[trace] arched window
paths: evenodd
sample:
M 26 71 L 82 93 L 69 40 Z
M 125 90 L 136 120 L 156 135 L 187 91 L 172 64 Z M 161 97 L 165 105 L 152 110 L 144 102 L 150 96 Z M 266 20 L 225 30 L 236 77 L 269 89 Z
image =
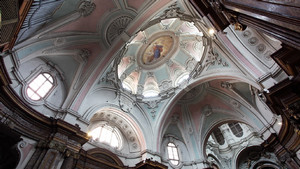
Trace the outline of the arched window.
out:
M 178 165 L 179 163 L 179 159 L 178 150 L 174 143 L 168 143 L 167 147 L 168 153 L 168 157 L 170 161 L 173 165 Z
M 235 122 L 231 123 L 228 123 L 229 126 L 233 134 L 237 137 L 242 137 L 243 135 L 243 131 L 239 123 Z
M 93 140 L 103 143 L 107 144 L 114 148 L 120 148 L 122 144 L 122 142 L 120 134 L 118 130 L 117 129 L 107 125 L 103 125 L 101 126 L 96 128 L 90 132 L 89 133 L 90 136 L 92 136 Z
M 29 84 L 26 91 L 28 97 L 33 100 L 40 100 L 40 99 L 45 97 L 49 92 L 54 85 L 53 77 L 48 73 L 41 73 L 32 81 Z
M 220 145 L 223 145 L 225 142 L 224 137 L 220 129 L 217 127 L 213 132 L 214 135 L 217 141 Z

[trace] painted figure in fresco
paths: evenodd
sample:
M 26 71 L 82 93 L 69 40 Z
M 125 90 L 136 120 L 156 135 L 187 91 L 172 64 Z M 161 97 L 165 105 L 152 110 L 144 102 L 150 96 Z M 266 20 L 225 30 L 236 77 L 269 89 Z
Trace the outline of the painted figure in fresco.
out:
M 142 60 L 144 64 L 153 64 L 160 61 L 158 60 L 162 60 L 163 56 L 164 58 L 168 52 L 173 44 L 174 41 L 173 40 L 171 36 L 166 36 L 168 35 L 164 36 L 163 36 L 156 39 L 151 43 L 147 47 L 142 57 Z
M 160 57 L 161 53 L 163 50 L 163 46 L 161 45 L 155 45 L 153 48 L 154 55 L 154 59 L 158 59 Z

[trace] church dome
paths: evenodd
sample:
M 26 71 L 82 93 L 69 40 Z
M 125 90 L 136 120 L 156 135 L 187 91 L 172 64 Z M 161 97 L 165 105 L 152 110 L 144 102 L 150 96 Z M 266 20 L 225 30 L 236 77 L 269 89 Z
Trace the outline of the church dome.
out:
M 136 36 L 129 41 L 118 65 L 118 77 L 124 89 L 135 95 L 139 95 L 143 98 L 154 98 L 161 97 L 163 93 L 167 93 L 189 80 L 191 71 L 195 68 L 196 63 L 201 60 L 204 49 L 202 37 L 203 37 L 203 33 L 191 22 L 181 20 L 177 18 L 163 20 L 149 27 L 142 31 L 138 32 Z

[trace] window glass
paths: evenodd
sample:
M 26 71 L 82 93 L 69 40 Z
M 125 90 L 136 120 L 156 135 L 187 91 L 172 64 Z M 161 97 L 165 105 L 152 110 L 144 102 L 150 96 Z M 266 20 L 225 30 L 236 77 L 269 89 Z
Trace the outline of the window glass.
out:
M 224 137 L 220 129 L 217 127 L 213 132 L 214 135 L 217 141 L 220 145 L 223 145 L 225 142 Z
M 49 92 L 54 85 L 53 82 L 53 78 L 50 74 L 46 73 L 41 73 L 29 84 L 27 89 L 26 92 L 28 97 L 33 100 L 40 100 L 40 99 L 45 97 Z
M 233 134 L 237 137 L 242 137 L 243 135 L 243 131 L 239 123 L 235 122 L 233 123 L 228 123 L 229 126 Z
M 89 133 L 90 136 L 92 136 L 92 139 L 96 141 L 110 145 L 111 147 L 118 148 L 121 146 L 121 140 L 119 132 L 114 128 L 110 126 L 106 125 L 102 125 L 102 126 L 96 128 L 90 132 Z
M 167 149 L 168 151 L 168 157 L 170 161 L 173 165 L 178 165 L 179 163 L 179 159 L 178 150 L 176 146 L 174 146 L 176 145 L 172 143 L 168 143 Z

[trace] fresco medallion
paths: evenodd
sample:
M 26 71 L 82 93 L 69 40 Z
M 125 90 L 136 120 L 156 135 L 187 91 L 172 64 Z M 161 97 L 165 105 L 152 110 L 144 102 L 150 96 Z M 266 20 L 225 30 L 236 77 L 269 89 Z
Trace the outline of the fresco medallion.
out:
M 147 43 L 142 46 L 139 51 L 138 58 L 138 65 L 145 69 L 153 69 L 158 67 L 165 63 L 168 59 L 170 59 L 176 50 L 178 46 L 178 38 L 173 32 L 165 31 L 166 32 L 161 32 L 157 33 L 149 38 Z
M 167 55 L 173 45 L 174 42 L 172 37 L 167 35 L 168 36 L 162 36 L 156 39 L 151 43 L 149 45 L 146 49 L 144 53 L 142 58 L 143 64 L 145 64 L 147 65 L 155 63 L 159 61 Z

